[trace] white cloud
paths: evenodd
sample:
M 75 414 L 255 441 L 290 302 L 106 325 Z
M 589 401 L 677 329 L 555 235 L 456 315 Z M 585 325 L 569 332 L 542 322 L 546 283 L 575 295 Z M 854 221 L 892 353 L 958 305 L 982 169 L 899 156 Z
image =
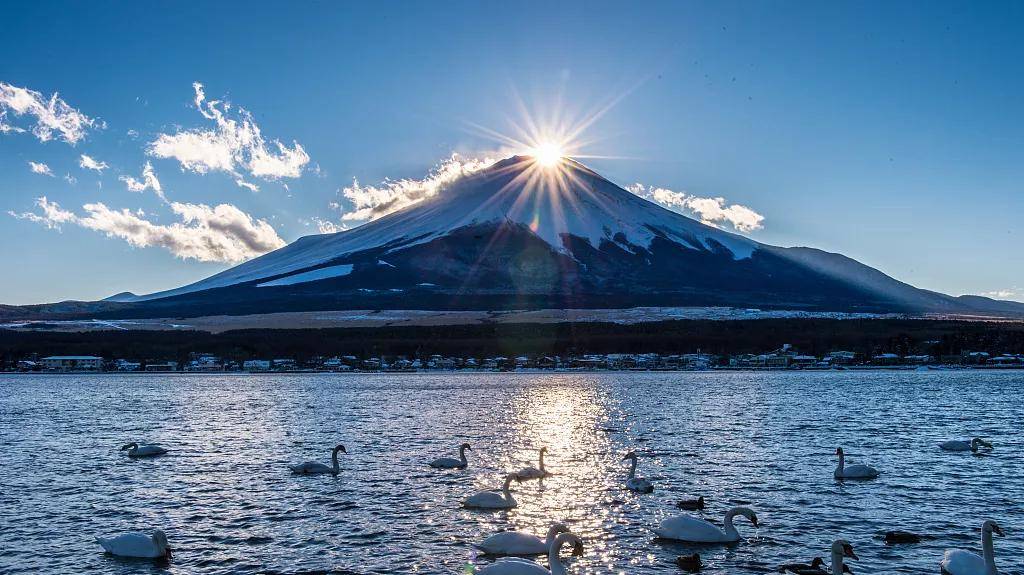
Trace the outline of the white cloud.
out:
M 102 129 L 106 125 L 101 121 L 88 117 L 59 98 L 57 92 L 47 99 L 40 92 L 13 86 L 0 81 L 0 133 L 24 133 L 26 129 L 8 123 L 8 114 L 18 117 L 27 115 L 35 119 L 30 131 L 41 141 L 46 142 L 56 137 L 72 145 L 83 139 L 90 128 Z
M 241 178 L 236 178 L 235 182 L 237 186 L 245 188 L 254 193 L 259 191 L 259 187 L 256 185 L 248 182 Z
M 764 217 L 749 207 L 737 204 L 727 204 L 726 199 L 721 197 L 707 198 L 690 195 L 682 192 L 677 192 L 664 188 L 650 187 L 637 183 L 626 187 L 627 190 L 643 198 L 661 205 L 676 212 L 697 216 L 703 223 L 711 225 L 727 222 L 737 230 L 743 232 L 748 232 L 762 228 Z
M 230 103 L 206 99 L 202 84 L 193 83 L 195 94 L 195 104 L 200 113 L 215 124 L 215 129 L 203 129 L 181 130 L 174 134 L 161 134 L 147 147 L 147 153 L 155 157 L 177 159 L 183 169 L 202 174 L 214 171 L 223 171 L 234 175 L 240 186 L 252 189 L 253 185 L 243 181 L 241 171 L 266 180 L 300 177 L 302 170 L 311 159 L 297 141 L 290 147 L 277 140 L 266 140 L 251 114 L 243 108 L 237 108 L 237 113 L 232 114 L 232 107 Z
M 59 229 L 62 224 L 71 223 L 121 239 L 136 247 L 160 246 L 182 259 L 233 263 L 243 261 L 281 247 L 286 244 L 266 220 L 256 220 L 233 205 L 223 204 L 212 207 L 202 204 L 172 202 L 168 205 L 181 221 L 167 225 L 156 224 L 146 219 L 144 211 L 116 210 L 98 202 L 83 205 L 84 215 L 79 215 L 65 209 L 41 196 L 36 202 L 41 213 L 27 212 L 19 214 L 8 212 L 11 216 L 43 224 L 52 229 Z
M 93 170 L 99 173 L 108 168 L 108 164 L 102 161 L 98 161 L 85 154 L 81 154 L 79 164 L 81 168 L 86 169 Z
M 347 230 L 349 228 L 344 224 L 338 224 L 334 222 L 317 218 L 313 218 L 313 222 L 317 224 L 318 231 L 322 234 L 329 234 Z
M 354 179 L 353 184 L 340 190 L 340 194 L 352 203 L 354 210 L 341 214 L 344 221 L 360 221 L 373 220 L 431 197 L 443 190 L 447 185 L 464 176 L 481 170 L 495 163 L 497 158 L 464 158 L 455 153 L 429 172 L 425 178 L 419 180 L 415 179 L 386 180 L 377 186 L 364 186 Z M 340 205 L 332 202 L 331 207 L 340 209 Z
M 29 166 L 31 171 L 36 174 L 45 175 L 52 177 L 55 177 L 48 165 L 44 163 L 39 163 L 31 161 L 28 161 Z
M 78 181 L 76 177 L 72 176 L 70 173 L 66 173 L 65 177 L 64 175 L 64 180 L 68 182 L 68 183 L 72 185 L 76 185 Z
M 149 189 L 153 190 L 156 195 L 161 199 L 166 200 L 161 183 L 157 177 L 151 163 L 147 161 L 143 168 L 142 180 L 140 181 L 131 176 L 127 176 L 123 175 L 119 177 L 119 180 L 125 183 L 128 190 L 132 192 L 141 193 Z
M 1016 287 L 996 290 L 983 292 L 979 295 L 992 298 L 1005 300 L 1009 299 L 1016 300 L 1024 300 L 1024 288 Z

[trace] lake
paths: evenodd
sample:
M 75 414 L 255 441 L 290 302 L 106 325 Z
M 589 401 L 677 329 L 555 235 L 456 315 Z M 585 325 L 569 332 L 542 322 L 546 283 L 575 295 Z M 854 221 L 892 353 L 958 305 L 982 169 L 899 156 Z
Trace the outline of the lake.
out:
M 999 522 L 1008 536 L 995 540 L 996 562 L 1004 573 L 1024 573 L 1024 460 L 1021 456 L 1024 409 L 1024 372 L 932 371 L 809 372 L 304 374 L 288 375 L 0 375 L 0 573 L 465 573 L 467 563 L 486 564 L 469 545 L 497 531 L 515 528 L 543 534 L 552 521 L 564 521 L 585 540 L 585 555 L 569 562 L 569 573 L 673 573 L 675 556 L 700 551 L 707 573 L 766 573 L 784 562 L 827 556 L 833 538 L 849 539 L 861 560 L 851 564 L 856 573 L 936 573 L 946 547 L 980 548 L 980 523 L 988 517 Z M 745 540 L 731 546 L 694 546 L 656 541 L 650 531 L 682 499 L 700 495 L 707 499 L 705 515 L 718 523 L 731 505 L 748 505 L 758 513 L 759 529 L 740 517 L 736 523 Z M 463 510 L 459 500 L 477 491 L 500 486 L 504 472 L 535 463 L 539 447 L 547 445 L 550 479 L 512 484 L 519 508 L 498 513 Z M 167 532 L 175 557 L 164 565 L 105 556 L 94 537 L 159 527 Z M 834 481 L 837 446 L 845 447 L 849 463 L 869 463 L 883 472 L 876 481 Z M 332 446 L 345 444 L 339 476 L 293 476 L 286 465 L 307 460 L 329 463 Z M 984 456 L 940 452 L 937 442 L 977 435 L 992 440 L 996 449 Z M 639 454 L 639 474 L 655 482 L 655 492 L 641 496 L 624 490 L 625 452 Z M 159 459 L 130 460 L 117 449 L 132 439 L 157 442 L 172 451 Z M 425 464 L 435 457 L 455 454 L 461 441 L 472 445 L 468 470 L 436 472 Z M 880 535 L 893 528 L 931 536 L 917 545 L 885 546 Z

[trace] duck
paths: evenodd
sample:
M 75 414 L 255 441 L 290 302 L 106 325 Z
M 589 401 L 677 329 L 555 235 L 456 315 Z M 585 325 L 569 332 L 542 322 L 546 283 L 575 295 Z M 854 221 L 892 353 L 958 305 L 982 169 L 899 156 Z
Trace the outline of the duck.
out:
M 884 541 L 887 545 L 916 543 L 920 543 L 922 539 L 920 535 L 904 531 L 895 530 L 891 531 L 887 531 L 884 536 Z
M 705 501 L 702 495 L 696 499 L 684 500 L 677 501 L 676 507 L 680 509 L 692 511 L 696 511 L 705 509 Z
M 472 449 L 469 443 L 462 443 L 459 448 L 459 458 L 445 457 L 437 458 L 429 463 L 430 467 L 438 469 L 465 469 L 468 465 L 468 460 L 465 452 Z
M 952 440 L 943 442 L 938 445 L 941 449 L 947 451 L 962 452 L 969 451 L 977 453 L 982 446 L 988 449 L 993 449 L 993 444 L 979 437 L 976 437 L 969 441 L 963 440 Z
M 478 575 L 567 575 L 567 569 L 560 559 L 559 555 L 562 547 L 570 542 L 573 546 L 573 556 L 581 556 L 583 552 L 583 542 L 578 536 L 572 533 L 560 533 L 552 542 L 548 551 L 550 570 L 545 568 L 533 561 L 515 557 L 502 558 L 489 565 L 472 572 Z
M 810 563 L 791 563 L 780 565 L 777 570 L 779 573 L 796 573 L 797 575 L 801 575 L 804 573 L 814 573 L 821 570 L 825 562 L 821 557 L 814 557 Z
M 778 571 L 793 573 L 797 575 L 823 575 L 849 573 L 853 572 L 848 566 L 844 564 L 844 558 L 850 558 L 855 560 L 859 560 L 853 549 L 852 545 L 848 541 L 841 539 L 834 541 L 831 547 L 831 570 L 824 569 L 824 561 L 819 557 L 814 558 L 810 565 L 792 564 L 782 566 Z
M 740 541 L 739 533 L 733 524 L 733 518 L 737 515 L 742 515 L 749 519 L 754 527 L 758 526 L 757 516 L 749 507 L 734 507 L 725 514 L 723 529 L 703 519 L 689 515 L 681 515 L 669 517 L 663 520 L 653 532 L 662 539 L 699 543 L 731 543 Z
M 681 569 L 688 572 L 695 573 L 700 571 L 702 567 L 701 559 L 699 553 L 694 553 L 690 555 L 677 556 L 676 561 L 677 566 Z
M 539 467 L 526 467 L 521 469 L 517 474 L 521 480 L 543 479 L 544 478 L 553 475 L 545 469 L 544 462 L 544 457 L 547 451 L 547 447 L 542 447 L 539 451 Z
M 554 540 L 559 534 L 570 532 L 569 528 L 561 523 L 553 523 L 548 531 L 545 540 L 535 535 L 522 531 L 507 531 L 494 534 L 488 537 L 483 542 L 473 545 L 485 554 L 495 556 L 527 556 L 538 555 L 548 552 Z
M 309 461 L 294 465 L 288 466 L 294 474 L 312 475 L 317 474 L 325 474 L 338 475 L 340 471 L 338 456 L 339 453 L 348 453 L 344 445 L 338 444 L 332 451 L 332 467 L 318 462 Z
M 120 451 L 126 451 L 128 456 L 133 458 L 150 457 L 158 456 L 168 453 L 168 450 L 157 444 L 140 444 L 136 442 L 131 442 L 124 445 L 120 448 Z
M 511 481 L 522 482 L 516 474 L 507 474 L 500 493 L 492 491 L 483 491 L 465 498 L 462 502 L 463 506 L 467 508 L 480 509 L 509 509 L 517 507 L 517 503 L 510 491 Z
M 170 559 L 172 555 L 166 535 L 161 529 L 155 529 L 150 536 L 139 532 L 126 533 L 107 538 L 97 537 L 96 541 L 106 552 L 116 556 L 125 557 L 159 559 Z
M 628 490 L 640 493 L 651 493 L 654 489 L 653 483 L 647 479 L 636 477 L 636 472 L 638 457 L 635 451 L 631 451 L 624 456 L 622 461 L 631 460 L 631 465 L 626 485 Z
M 983 556 L 968 551 L 959 549 L 946 551 L 940 565 L 940 572 L 945 575 L 998 575 L 998 571 L 995 565 L 992 535 L 1004 536 L 1003 532 L 995 521 L 987 520 L 982 524 L 982 544 Z
M 839 463 L 834 472 L 835 479 L 870 479 L 878 477 L 879 473 L 877 469 L 867 465 L 860 464 L 845 466 L 845 455 L 842 447 L 838 447 L 835 452 L 839 459 Z

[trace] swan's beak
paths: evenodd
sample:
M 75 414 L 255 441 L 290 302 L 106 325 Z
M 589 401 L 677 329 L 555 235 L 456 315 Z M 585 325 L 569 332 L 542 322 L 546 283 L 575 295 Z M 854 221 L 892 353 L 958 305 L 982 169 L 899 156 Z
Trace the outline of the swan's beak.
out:
M 993 533 L 1001 537 L 1005 535 L 1001 528 L 997 525 L 993 525 L 992 530 Z
M 758 520 L 756 515 L 752 515 L 750 519 L 752 524 L 755 528 L 759 526 Z
M 859 560 L 859 557 L 855 553 L 851 545 L 844 545 L 844 554 L 845 556 L 855 560 Z

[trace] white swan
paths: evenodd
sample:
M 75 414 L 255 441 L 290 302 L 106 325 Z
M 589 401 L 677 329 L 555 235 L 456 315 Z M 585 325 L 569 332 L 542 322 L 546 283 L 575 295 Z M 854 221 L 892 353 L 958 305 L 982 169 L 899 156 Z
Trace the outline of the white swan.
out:
M 465 498 L 462 502 L 464 507 L 468 508 L 483 509 L 508 509 L 516 507 L 517 503 L 510 491 L 510 486 L 512 481 L 522 481 L 514 474 L 510 474 L 506 476 L 500 493 L 492 491 L 484 491 Z
M 122 446 L 119 451 L 127 451 L 127 455 L 130 457 L 151 457 L 165 454 L 169 451 L 157 444 L 143 444 L 141 445 L 136 442 L 132 442 Z
M 943 450 L 960 452 L 967 451 L 978 452 L 980 447 L 984 447 L 989 449 L 993 449 L 993 444 L 984 440 L 978 436 L 969 441 L 963 440 L 950 440 L 939 444 L 939 447 Z
M 327 474 L 338 475 L 340 470 L 338 458 L 339 452 L 348 454 L 344 446 L 339 443 L 332 451 L 332 466 L 328 466 L 317 462 L 309 461 L 294 465 L 288 466 L 294 474 Z
M 859 560 L 853 549 L 852 545 L 846 540 L 839 539 L 834 542 L 831 547 L 831 571 L 827 571 L 821 566 L 825 563 L 820 557 L 816 557 L 810 565 L 794 564 L 784 565 L 779 568 L 779 571 L 784 573 L 789 572 L 798 575 L 829 575 L 830 573 L 840 575 L 845 572 L 852 572 L 849 567 L 844 564 L 844 558 L 850 558 L 855 560 Z
M 723 529 L 703 519 L 687 515 L 672 516 L 663 520 L 653 532 L 659 537 L 672 540 L 701 543 L 732 543 L 740 540 L 740 535 L 733 523 L 734 516 L 738 514 L 747 517 L 755 527 L 759 526 L 756 515 L 751 509 L 744 507 L 734 507 L 725 514 Z
M 557 535 L 561 533 L 567 533 L 571 530 L 562 523 L 555 523 L 548 530 L 546 539 L 542 539 L 533 534 L 521 531 L 508 531 L 497 533 L 488 537 L 483 542 L 473 545 L 485 554 L 497 556 L 526 556 L 543 554 L 549 550 Z
M 653 483 L 646 479 L 636 477 L 637 462 L 638 458 L 635 452 L 631 451 L 625 455 L 622 461 L 631 460 L 631 465 L 626 485 L 627 489 L 635 492 L 644 493 L 651 493 L 654 488 Z
M 553 475 L 545 469 L 544 461 L 544 457 L 547 451 L 547 447 L 542 447 L 539 452 L 539 468 L 531 467 L 533 466 L 523 468 L 517 473 L 518 477 L 522 480 L 541 479 Z
M 860 464 L 845 466 L 845 455 L 841 446 L 835 451 L 840 461 L 834 472 L 835 479 L 869 479 L 878 477 L 879 473 L 877 469 L 867 465 Z
M 555 538 L 548 550 L 548 555 L 550 570 L 530 560 L 518 558 L 504 558 L 473 572 L 479 575 L 566 575 L 567 571 L 565 566 L 559 559 L 560 550 L 567 543 L 573 543 L 573 556 L 579 556 L 583 554 L 583 543 L 579 537 L 571 533 L 562 533 Z
M 1000 527 L 994 521 L 986 520 L 982 527 L 982 542 L 983 556 L 964 550 L 947 550 L 940 565 L 942 573 L 948 575 L 998 575 L 994 560 L 994 553 L 992 537 L 993 533 L 1000 536 L 1004 535 Z
M 105 551 L 114 555 L 125 557 L 146 558 L 171 558 L 171 553 L 165 533 L 158 529 L 150 535 L 136 532 L 122 534 L 109 538 L 96 538 L 97 543 L 102 546 Z
M 465 452 L 472 449 L 468 443 L 464 443 L 460 445 L 459 452 L 459 459 L 448 457 L 444 457 L 433 460 L 429 463 L 430 467 L 441 469 L 465 469 L 468 465 L 468 460 Z

